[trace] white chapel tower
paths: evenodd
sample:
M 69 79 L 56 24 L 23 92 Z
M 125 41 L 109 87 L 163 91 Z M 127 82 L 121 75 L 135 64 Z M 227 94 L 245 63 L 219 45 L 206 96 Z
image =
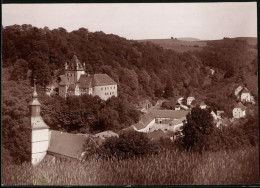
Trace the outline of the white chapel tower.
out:
M 40 115 L 40 107 L 41 105 L 38 100 L 37 95 L 35 80 L 34 78 L 34 87 L 33 98 L 31 102 L 30 102 L 31 122 L 32 135 L 31 136 L 31 161 L 32 165 L 36 165 L 42 161 L 42 160 L 45 156 L 47 152 L 49 144 L 49 128 L 45 123 Z

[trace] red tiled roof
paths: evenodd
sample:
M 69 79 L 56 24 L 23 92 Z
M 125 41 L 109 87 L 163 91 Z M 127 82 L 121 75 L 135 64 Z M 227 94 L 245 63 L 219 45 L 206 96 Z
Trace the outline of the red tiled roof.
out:
M 103 139 L 111 137 L 118 137 L 118 134 L 109 130 L 110 131 L 106 131 L 95 134 L 95 136 L 100 138 Z
M 170 118 L 179 119 L 185 117 L 186 117 L 186 116 L 188 113 L 188 111 L 182 110 L 152 110 L 151 112 L 155 118 Z
M 198 102 L 197 100 L 193 100 L 190 105 L 191 106 L 195 106 L 199 103 Z
M 174 125 L 172 126 L 177 125 L 182 123 L 184 119 L 176 119 L 178 120 L 174 120 L 170 122 L 170 124 Z
M 233 108 L 239 108 L 243 111 L 247 110 L 246 109 L 246 107 L 240 102 Z
M 223 125 L 227 125 L 231 124 L 231 121 L 227 118 L 222 119 L 221 121 Z
M 133 126 L 135 125 L 132 125 L 130 126 L 120 130 L 118 133 L 122 133 L 126 131 L 133 131 L 134 130 Z
M 142 124 L 146 126 L 150 123 L 150 122 L 154 120 L 155 118 L 152 113 L 149 113 L 147 114 L 141 118 L 140 122 L 144 123 Z
M 145 128 L 147 125 L 144 125 L 143 123 L 139 122 L 139 123 L 132 125 L 138 130 Z
M 80 79 L 79 80 L 79 88 L 82 89 L 91 88 L 95 86 L 99 86 L 114 85 L 116 84 L 116 82 L 106 74 L 95 74 L 93 75 L 88 76 L 86 75 L 81 75 Z
M 110 85 L 115 85 L 116 83 L 115 81 L 106 74 L 94 74 L 93 86 L 97 86 Z
M 248 89 L 245 87 L 244 87 L 241 92 L 241 94 L 244 93 L 250 93 Z
M 205 102 L 203 100 L 200 104 L 200 106 L 206 106 Z
M 85 145 L 88 138 L 84 135 L 71 134 L 63 132 L 53 130 L 49 132 L 51 133 L 50 145 L 48 149 L 48 151 L 54 153 L 70 157 L 74 158 L 78 158 L 82 153 L 84 150 L 84 145 Z

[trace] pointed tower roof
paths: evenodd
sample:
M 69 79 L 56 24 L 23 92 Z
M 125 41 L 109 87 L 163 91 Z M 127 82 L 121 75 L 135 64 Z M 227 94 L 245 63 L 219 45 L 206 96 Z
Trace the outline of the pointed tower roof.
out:
M 41 105 L 39 101 L 38 100 L 38 95 L 36 89 L 36 79 L 34 79 L 34 87 L 33 98 L 31 102 L 30 101 L 31 111 L 31 128 L 34 129 L 47 129 L 49 128 L 43 120 L 41 116 L 40 115 L 40 107 Z
M 41 105 L 39 101 L 38 100 L 38 95 L 36 89 L 36 79 L 34 79 L 34 87 L 33 98 L 31 102 L 30 103 L 31 107 L 33 104 L 34 106 L 39 105 L 40 106 Z
M 80 62 L 75 54 L 74 54 L 67 66 L 68 69 L 75 70 L 84 70 L 84 67 L 82 63 L 80 63 Z

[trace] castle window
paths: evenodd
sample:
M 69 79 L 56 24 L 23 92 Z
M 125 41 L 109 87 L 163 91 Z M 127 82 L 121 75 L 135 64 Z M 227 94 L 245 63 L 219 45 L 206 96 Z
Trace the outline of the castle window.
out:
M 102 90 L 103 90 L 102 86 L 101 89 Z
M 109 88 L 112 89 L 112 87 Z
M 115 90 L 115 85 L 114 88 Z

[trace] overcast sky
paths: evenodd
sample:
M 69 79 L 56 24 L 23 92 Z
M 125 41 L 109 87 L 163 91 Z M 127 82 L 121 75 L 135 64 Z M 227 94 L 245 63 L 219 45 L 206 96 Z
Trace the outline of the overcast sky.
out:
M 160 39 L 174 37 L 178 38 L 183 37 L 192 37 L 202 39 L 220 39 L 224 37 L 257 37 L 257 8 L 255 2 L 246 2 L 241 3 L 162 3 L 128 4 L 124 3 L 120 4 L 2 4 L 2 26 L 7 26 L 17 24 L 30 24 L 34 26 L 42 28 L 46 26 L 52 29 L 62 27 L 69 31 L 76 30 L 81 27 L 85 27 L 91 32 L 102 31 L 108 34 L 115 34 L 128 39 Z

